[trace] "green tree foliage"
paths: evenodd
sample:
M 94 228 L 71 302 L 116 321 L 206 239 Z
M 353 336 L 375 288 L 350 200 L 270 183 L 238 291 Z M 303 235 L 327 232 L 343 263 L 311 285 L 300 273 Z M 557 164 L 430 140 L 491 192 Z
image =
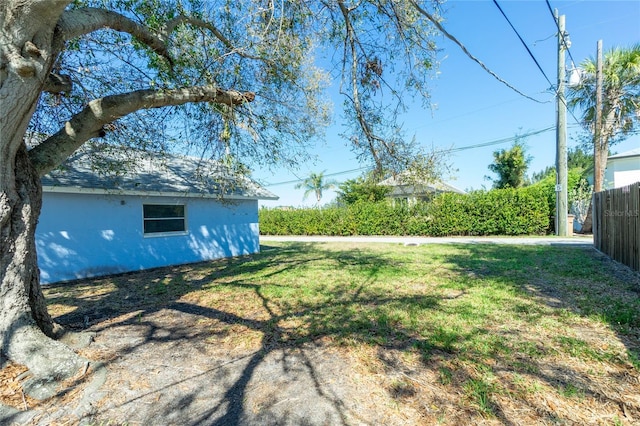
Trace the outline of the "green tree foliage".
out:
M 580 169 L 586 172 L 593 171 L 593 153 L 586 152 L 584 149 L 579 146 L 572 148 L 568 152 L 567 161 L 567 165 L 568 169 Z
M 505 188 L 518 188 L 524 185 L 526 181 L 526 172 L 531 159 L 526 153 L 526 148 L 520 139 L 516 139 L 513 145 L 510 149 L 504 149 L 493 152 L 494 162 L 487 167 L 499 177 L 493 180 L 494 184 L 494 188 L 500 189 Z
M 339 187 L 337 200 L 338 204 L 344 204 L 348 205 L 360 202 L 376 202 L 383 201 L 392 189 L 387 186 L 379 185 L 372 179 L 368 177 L 359 177 L 355 179 L 350 179 L 340 184 Z
M 548 176 L 552 174 L 556 175 L 555 174 L 555 166 L 547 166 L 545 169 L 539 172 L 533 172 L 531 176 L 530 183 L 535 183 L 540 181 L 544 179 Z
M 340 80 L 346 122 L 344 135 L 362 163 L 380 170 L 403 171 L 417 158 L 426 158 L 423 147 L 403 134 L 396 122 L 397 114 L 406 107 L 405 101 L 417 94 L 427 105 L 429 97 L 427 84 L 433 74 L 437 50 L 434 43 L 435 27 L 421 11 L 433 9 L 431 17 L 439 17 L 439 2 L 391 2 L 375 0 L 362 2 L 285 2 L 280 8 L 276 4 L 251 1 L 143 0 L 77 0 L 69 7 L 80 10 L 88 6 L 120 13 L 152 33 L 157 32 L 170 44 L 166 51 L 148 45 L 143 37 L 123 31 L 94 31 L 70 41 L 56 64 L 56 71 L 79 83 L 64 97 L 44 93 L 31 124 L 32 130 L 45 134 L 57 132 L 60 123 L 78 112 L 78 107 L 104 95 L 151 88 L 162 90 L 193 86 L 214 85 L 222 89 L 249 90 L 258 96 L 250 107 L 230 106 L 207 102 L 157 110 L 142 109 L 122 117 L 112 125 L 106 126 L 103 141 L 131 144 L 144 149 L 170 151 L 176 150 L 213 158 L 232 155 L 238 164 L 261 167 L 277 163 L 295 167 L 332 118 L 324 92 L 330 80 Z M 319 48 L 335 50 L 334 63 L 326 71 L 316 66 L 315 55 Z
M 589 174 L 593 174 L 593 154 L 585 152 L 584 148 L 577 146 L 567 152 L 567 166 L 569 170 L 575 169 L 581 172 L 583 178 L 587 178 Z M 531 183 L 535 183 L 540 181 L 551 175 L 555 176 L 555 166 L 547 166 L 545 169 L 539 172 L 533 172 L 531 179 Z
M 603 180 L 609 148 L 613 144 L 629 135 L 637 126 L 640 120 L 640 43 L 628 47 L 614 48 L 604 53 L 603 64 L 603 87 L 602 120 L 600 129 L 601 141 L 595 141 L 596 127 L 596 77 L 597 63 L 596 58 L 591 57 L 582 62 L 580 66 L 582 71 L 581 79 L 579 84 L 569 86 L 567 96 L 571 108 L 582 111 L 582 123 L 593 136 L 592 145 L 596 154 L 600 159 L 601 168 L 594 171 L 596 191 L 600 191 Z
M 309 194 L 313 193 L 315 195 L 317 203 L 319 204 L 321 200 L 323 195 L 323 191 L 335 188 L 337 183 L 335 180 L 325 180 L 324 176 L 324 172 L 317 173 L 313 172 L 301 182 L 295 185 L 295 188 L 298 189 L 304 188 L 304 192 L 303 199 L 307 198 Z

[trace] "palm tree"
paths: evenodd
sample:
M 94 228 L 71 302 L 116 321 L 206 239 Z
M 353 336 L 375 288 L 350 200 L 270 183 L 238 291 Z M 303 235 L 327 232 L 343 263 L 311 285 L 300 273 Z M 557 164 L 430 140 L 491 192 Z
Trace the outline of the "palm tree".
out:
M 602 65 L 602 120 L 600 132 L 600 141 L 595 141 L 596 129 L 596 74 L 597 64 L 595 58 L 588 58 L 581 65 L 582 74 L 580 83 L 569 86 L 567 96 L 571 109 L 581 109 L 583 125 L 594 134 L 594 154 L 598 156 L 600 168 L 594 171 L 594 191 L 601 191 L 606 163 L 610 145 L 618 141 L 630 133 L 640 120 L 640 43 L 627 48 L 614 48 L 605 53 Z
M 323 190 L 331 189 L 336 187 L 337 182 L 334 180 L 324 181 L 324 170 L 323 172 L 317 173 L 312 172 L 309 176 L 295 186 L 296 189 L 304 188 L 305 190 L 303 197 L 304 201 L 311 192 L 315 193 L 317 204 L 321 201 Z

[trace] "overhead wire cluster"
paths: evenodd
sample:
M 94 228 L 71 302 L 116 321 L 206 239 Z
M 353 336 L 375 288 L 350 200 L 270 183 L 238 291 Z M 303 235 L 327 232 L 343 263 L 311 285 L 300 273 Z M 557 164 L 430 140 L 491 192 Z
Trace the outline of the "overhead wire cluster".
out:
M 545 0 L 548 10 L 550 13 L 553 19 L 555 25 L 558 31 L 558 33 L 561 33 L 562 42 L 569 56 L 573 67 L 575 67 L 575 61 L 571 53 L 570 48 L 570 43 L 567 41 L 565 33 L 560 31 L 560 28 L 550 4 L 549 0 Z
M 546 4 L 559 35 L 561 37 L 562 43 L 564 47 L 570 58 L 572 66 L 572 70 L 576 68 L 575 61 L 572 55 L 570 48 L 570 43 L 567 39 L 568 33 L 561 31 L 558 21 L 551 7 L 549 0 L 545 0 Z M 576 123 L 581 124 L 581 121 L 574 115 L 572 109 L 568 108 L 569 113 L 572 116 Z M 565 107 L 568 107 L 564 98 L 563 101 Z
M 558 88 L 551 81 L 543 69 L 533 53 L 520 34 L 496 0 L 492 1 L 499 10 L 519 39 L 536 65 L 537 67 L 558 97 Z M 572 65 L 575 69 L 575 62 L 570 50 L 570 43 L 567 39 L 567 33 L 560 30 L 559 24 L 548 0 L 545 0 L 548 9 L 551 14 L 553 21 L 565 50 L 571 59 Z M 562 102 L 576 122 L 576 123 L 580 124 L 580 120 L 576 118 L 571 109 L 569 109 L 565 99 L 562 99 Z
M 512 23 L 496 0 L 492 1 L 499 10 L 519 39 L 522 44 L 525 48 L 529 55 L 533 60 L 537 67 L 551 87 L 553 87 L 553 84 L 528 46 L 518 31 Z
M 439 20 L 432 16 L 425 10 L 420 9 L 420 12 L 428 19 L 449 39 L 461 48 L 466 55 L 480 66 L 493 77 L 521 96 L 538 103 L 546 103 L 549 101 L 540 101 L 525 94 L 514 86 L 499 76 L 475 56 L 471 54 L 467 48 L 455 37 L 446 30 L 442 25 Z M 555 129 L 555 125 L 547 127 L 512 137 L 506 138 L 445 150 L 442 152 L 456 152 L 501 144 L 516 140 L 514 139 L 540 134 Z M 538 69 L 553 90 L 558 96 L 556 84 L 554 85 L 525 41 L 497 1 L 493 0 L 493 2 L 512 29 L 536 65 Z M 566 37 L 566 33 L 560 31 L 559 25 L 555 15 L 551 7 L 549 0 L 545 0 L 546 4 L 565 49 L 569 55 L 573 67 L 575 68 L 575 62 L 570 50 L 570 44 Z M 358 168 L 324 175 L 330 177 L 342 175 L 360 171 L 365 171 L 368 167 L 362 167 Z M 303 179 L 293 180 L 269 184 L 265 182 L 264 186 L 272 186 L 296 183 L 300 183 Z M 571 115 L 577 124 L 581 123 L 569 109 Z

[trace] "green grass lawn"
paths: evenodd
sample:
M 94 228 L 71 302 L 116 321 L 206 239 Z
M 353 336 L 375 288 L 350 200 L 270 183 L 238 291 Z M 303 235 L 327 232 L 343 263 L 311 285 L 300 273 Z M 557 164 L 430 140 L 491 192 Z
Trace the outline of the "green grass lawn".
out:
M 361 373 L 379 376 L 390 397 L 400 405 L 420 411 L 425 424 L 486 421 L 501 424 L 629 424 L 640 419 L 640 280 L 637 275 L 587 248 L 559 246 L 525 246 L 484 244 L 404 246 L 397 244 L 314 243 L 283 243 L 269 242 L 258 255 L 46 287 L 52 315 L 65 324 L 79 324 L 85 315 L 109 317 L 139 310 L 141 316 L 163 304 L 177 302 L 207 307 L 220 313 L 221 321 L 205 323 L 213 336 L 233 348 L 256 348 L 293 347 L 321 339 L 350 356 Z

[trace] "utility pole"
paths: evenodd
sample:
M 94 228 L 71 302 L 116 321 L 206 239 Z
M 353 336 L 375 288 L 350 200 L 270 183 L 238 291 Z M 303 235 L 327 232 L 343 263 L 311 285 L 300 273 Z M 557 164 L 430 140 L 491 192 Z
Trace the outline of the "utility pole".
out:
M 565 15 L 558 16 L 558 10 L 556 9 L 554 14 L 558 24 L 558 60 L 557 83 L 557 105 L 556 146 L 556 218 L 555 223 L 556 235 L 561 236 L 569 236 L 568 223 L 568 195 L 567 188 L 568 184 L 567 175 L 567 150 L 566 135 L 567 131 L 566 122 L 566 107 L 564 81 L 565 79 L 565 50 L 567 47 L 565 28 Z
M 601 151 L 602 133 L 602 107 L 603 97 L 602 88 L 603 84 L 602 67 L 602 40 L 598 40 L 597 44 L 596 67 L 596 104 L 594 130 L 594 192 L 599 192 L 603 190 L 602 176 L 600 172 L 602 168 L 602 155 Z

